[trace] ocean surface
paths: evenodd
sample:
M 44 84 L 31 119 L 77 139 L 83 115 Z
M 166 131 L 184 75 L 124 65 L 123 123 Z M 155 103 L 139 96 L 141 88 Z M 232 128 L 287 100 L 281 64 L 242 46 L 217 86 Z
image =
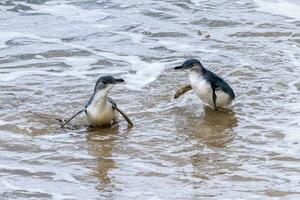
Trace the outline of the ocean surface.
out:
M 257 199 L 300 200 L 300 2 L 296 0 L 168 0 L 164 1 L 150 0 L 145 1 L 129 0 L 0 0 L 0 200 L 15 199 L 46 200 L 100 200 L 104 199 L 129 200 L 198 200 L 215 199 L 230 200 L 239 199 L 252 200 Z M 197 96 L 192 91 L 175 100 L 173 96 L 178 88 L 189 81 L 186 72 L 173 70 L 174 66 L 181 64 L 186 58 L 197 58 L 207 68 L 222 76 L 232 87 L 237 95 L 231 112 L 215 112 L 203 106 Z M 93 129 L 88 127 L 84 114 L 78 117 L 62 130 L 57 119 L 67 119 L 82 108 L 92 94 L 95 82 L 100 76 L 109 75 L 125 79 L 126 85 L 116 85 L 110 93 L 120 108 L 128 114 L 135 126 L 128 130 L 126 122 L 120 115 L 118 127 L 106 129 Z

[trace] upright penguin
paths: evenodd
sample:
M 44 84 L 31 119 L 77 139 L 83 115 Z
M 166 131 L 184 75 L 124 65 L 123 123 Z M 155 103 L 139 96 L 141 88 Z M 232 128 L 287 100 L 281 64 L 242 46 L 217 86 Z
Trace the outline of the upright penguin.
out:
M 81 113 L 85 111 L 87 118 L 89 122 L 92 126 L 108 126 L 115 122 L 116 116 L 115 110 L 117 111 L 125 118 L 127 122 L 129 127 L 133 127 L 133 124 L 126 114 L 119 109 L 113 99 L 107 96 L 109 92 L 113 87 L 114 85 L 125 81 L 122 79 L 117 79 L 111 76 L 101 76 L 97 81 L 95 86 L 93 95 L 85 106 L 85 108 L 81 110 L 74 115 L 60 127 L 64 127 L 68 123 L 76 116 Z
M 189 74 L 190 84 L 182 86 L 176 93 L 174 98 L 177 98 L 188 91 L 193 89 L 196 94 L 201 100 L 204 103 L 216 110 L 219 108 L 228 109 L 232 102 L 235 98 L 235 94 L 229 84 L 220 77 L 214 73 L 203 67 L 200 61 L 196 59 L 188 59 L 181 65 L 174 68 L 175 70 L 182 69 L 189 69 Z

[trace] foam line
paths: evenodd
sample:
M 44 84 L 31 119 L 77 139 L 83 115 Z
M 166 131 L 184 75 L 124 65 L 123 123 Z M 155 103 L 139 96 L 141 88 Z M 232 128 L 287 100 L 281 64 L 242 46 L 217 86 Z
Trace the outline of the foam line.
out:
M 59 1 L 55 1 L 53 2 L 48 2 L 43 5 L 29 4 L 20 2 L 16 4 L 18 4 L 28 6 L 32 8 L 34 10 L 29 10 L 25 12 L 28 13 L 34 14 L 39 13 L 44 13 L 49 14 L 53 16 L 60 17 L 62 17 L 70 21 L 80 21 L 90 23 L 94 23 L 109 16 L 111 14 L 101 11 L 103 10 L 97 9 L 88 9 L 90 10 L 85 9 L 72 5 L 61 2 L 63 1 L 57 2 Z
M 94 55 L 107 58 L 112 60 L 116 60 L 126 62 L 131 66 L 131 70 L 135 71 L 137 73 L 128 75 L 125 78 L 129 89 L 135 89 L 137 90 L 142 88 L 156 79 L 164 69 L 164 64 L 159 62 L 153 63 L 148 63 L 142 60 L 137 56 L 122 56 L 109 52 L 101 52 L 84 46 L 62 42 L 61 39 L 55 38 L 45 38 L 30 34 L 14 32 L 0 32 L 0 41 L 8 40 L 19 37 L 24 37 L 39 40 L 43 42 L 60 44 L 68 47 L 80 49 L 88 52 Z M 30 72 L 26 72 L 22 71 L 23 72 L 13 72 L 13 74 L 10 74 L 12 77 L 5 75 L 0 76 L 2 81 L 9 81 L 21 76 L 30 74 Z M 42 71 L 38 71 L 38 73 L 45 74 L 52 74 L 50 73 L 46 73 Z M 67 75 L 66 72 L 64 72 L 64 75 Z
M 255 3 L 258 7 L 255 9 L 258 11 L 269 13 L 277 15 L 285 16 L 291 18 L 298 19 L 299 21 L 300 17 L 300 4 L 294 3 L 290 1 L 284 0 L 266 1 L 268 0 L 254 0 Z

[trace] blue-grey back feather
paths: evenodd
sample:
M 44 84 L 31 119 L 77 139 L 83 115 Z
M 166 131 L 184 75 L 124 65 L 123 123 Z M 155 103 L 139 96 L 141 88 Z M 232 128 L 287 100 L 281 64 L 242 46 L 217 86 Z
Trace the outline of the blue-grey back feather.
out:
M 117 108 L 117 105 L 115 101 L 110 97 L 108 97 L 109 102 L 112 104 L 113 109 Z
M 92 102 L 94 98 L 94 94 L 85 105 L 85 109 L 90 105 L 91 105 Z
M 235 99 L 235 95 L 232 89 L 226 81 L 219 77 L 219 76 L 208 70 L 206 70 L 204 74 L 205 79 L 209 81 L 213 87 L 217 90 L 221 90 L 229 94 L 229 95 L 232 100 Z

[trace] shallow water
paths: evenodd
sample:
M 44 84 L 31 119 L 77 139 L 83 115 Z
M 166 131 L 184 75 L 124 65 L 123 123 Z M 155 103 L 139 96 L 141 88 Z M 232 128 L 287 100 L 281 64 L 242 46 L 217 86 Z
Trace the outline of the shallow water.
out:
M 300 31 L 300 3 L 292 0 L 249 0 L 241 1 L 222 0 L 208 1 L 202 0 L 180 1 L 106 1 L 96 0 L 82 1 L 68 0 L 64 1 L 30 0 L 25 1 L 5 0 L 0 3 L 0 199 L 152 199 L 300 199 L 300 141 L 299 137 L 300 119 Z M 177 88 L 189 81 L 185 73 L 172 70 L 174 66 L 191 57 L 199 58 L 205 66 L 223 77 L 231 84 L 237 96 L 232 112 L 225 113 L 213 111 L 203 107 L 192 91 L 174 101 L 173 96 Z M 75 119 L 66 130 L 60 128 L 57 119 L 65 119 L 81 109 L 92 93 L 95 82 L 99 76 L 108 74 L 124 78 L 127 84 L 116 86 L 110 94 L 136 125 L 128 131 L 125 121 L 120 117 L 119 126 L 111 129 L 89 129 L 83 115 Z M 199 32 L 209 32 L 209 38 Z

